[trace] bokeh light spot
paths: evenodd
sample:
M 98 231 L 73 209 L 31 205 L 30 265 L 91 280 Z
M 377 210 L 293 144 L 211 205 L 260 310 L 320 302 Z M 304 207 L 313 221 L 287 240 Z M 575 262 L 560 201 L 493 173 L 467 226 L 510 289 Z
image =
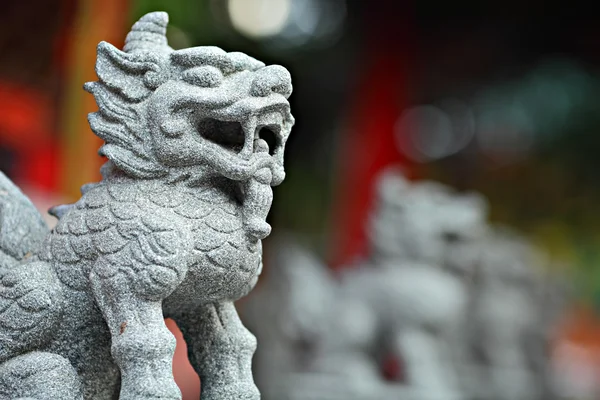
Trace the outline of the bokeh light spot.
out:
M 231 22 L 235 29 L 247 36 L 255 38 L 262 38 L 274 36 L 280 33 L 285 26 L 290 14 L 291 4 L 291 0 L 228 0 L 228 10 Z

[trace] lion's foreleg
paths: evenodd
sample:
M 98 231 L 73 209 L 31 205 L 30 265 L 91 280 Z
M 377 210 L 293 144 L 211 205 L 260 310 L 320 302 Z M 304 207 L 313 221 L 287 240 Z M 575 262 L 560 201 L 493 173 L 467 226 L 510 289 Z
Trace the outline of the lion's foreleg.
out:
M 256 338 L 243 325 L 232 302 L 219 302 L 204 306 L 194 314 L 186 314 L 175 319 L 181 330 L 187 343 L 190 361 L 201 379 L 201 400 L 227 400 L 231 399 L 248 400 L 255 400 L 260 399 L 260 395 L 254 383 L 251 366 L 253 355 L 256 349 Z
M 112 340 L 111 353 L 121 372 L 121 400 L 137 400 L 154 398 L 169 399 L 181 399 L 181 394 L 174 380 L 172 372 L 172 361 L 176 342 L 174 337 L 167 328 L 164 322 L 162 308 L 162 298 L 145 298 L 132 290 L 128 279 L 122 273 L 107 277 L 102 277 L 92 272 L 90 278 L 95 297 L 109 327 Z

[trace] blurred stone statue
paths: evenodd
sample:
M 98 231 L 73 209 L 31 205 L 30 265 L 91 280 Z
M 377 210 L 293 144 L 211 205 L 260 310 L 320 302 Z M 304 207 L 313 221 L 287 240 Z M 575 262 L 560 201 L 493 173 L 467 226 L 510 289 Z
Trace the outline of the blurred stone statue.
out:
M 99 80 L 84 85 L 98 103 L 99 111 L 88 115 L 92 131 L 105 142 L 99 153 L 107 157 L 100 182 L 83 186 L 80 201 L 50 210 L 60 221 L 50 233 L 30 202 L 4 175 L 0 174 L 0 399 L 181 399 L 181 394 L 171 374 L 175 340 L 164 324 L 165 316 L 176 320 L 188 344 L 190 360 L 202 380 L 202 400 L 260 399 L 251 371 L 251 360 L 257 340 L 240 322 L 233 302 L 251 291 L 262 269 L 261 240 L 271 232 L 265 219 L 272 201 L 271 187 L 284 180 L 283 149 L 294 122 L 287 99 L 293 90 L 289 73 L 281 66 L 269 66 L 241 53 L 228 53 L 216 47 L 197 47 L 174 51 L 168 46 L 165 34 L 168 21 L 167 13 L 157 12 L 144 15 L 128 33 L 123 51 L 105 42 L 98 44 L 96 70 Z M 261 135 L 266 128 L 274 139 L 268 144 Z
M 391 168 L 382 173 L 378 182 L 375 204 L 368 229 L 370 252 L 359 269 L 349 269 L 343 281 L 343 286 L 351 297 L 364 299 L 377 316 L 379 353 L 384 357 L 390 355 L 402 362 L 402 387 L 415 399 L 465 399 L 455 366 L 461 341 L 460 322 L 466 311 L 468 293 L 463 278 L 474 265 L 471 249 L 486 231 L 486 203 L 480 196 L 473 194 L 459 194 L 442 185 L 432 182 L 409 183 L 397 169 Z
M 250 330 L 260 338 L 260 345 L 255 358 L 254 365 L 257 382 L 265 400 L 372 400 L 390 398 L 387 384 L 382 377 L 372 350 L 376 341 L 375 330 L 375 315 L 363 301 L 345 296 L 335 277 L 331 275 L 320 260 L 290 235 L 281 235 L 272 239 L 270 248 L 274 249 L 266 263 L 271 266 L 259 287 L 245 302 L 241 312 Z
M 480 246 L 478 271 L 474 280 L 470 311 L 467 320 L 472 365 L 466 376 L 474 398 L 478 399 L 511 400 L 524 399 L 539 400 L 556 398 L 549 351 L 553 324 L 557 321 L 560 310 L 550 296 L 561 296 L 560 288 L 543 275 L 543 270 L 549 262 L 544 255 L 524 238 L 505 228 L 494 228 Z
M 437 398 L 513 400 L 536 400 L 556 398 L 549 351 L 552 329 L 560 314 L 560 304 L 566 300 L 560 288 L 544 272 L 550 261 L 527 240 L 511 231 L 490 225 L 487 221 L 487 204 L 481 196 L 472 193 L 459 194 L 442 185 L 432 182 L 408 183 L 397 170 L 391 169 L 382 174 L 379 187 L 380 191 L 369 231 L 372 247 L 370 264 L 379 267 L 393 265 L 399 272 L 382 277 L 370 291 L 378 297 L 372 304 L 394 304 L 395 311 L 410 310 L 414 317 L 389 314 L 382 320 L 398 322 L 397 338 L 406 334 L 419 337 L 416 344 L 406 344 L 396 353 L 404 362 L 404 381 L 412 388 L 415 383 Z M 364 290 L 366 281 L 376 276 L 370 269 L 363 273 L 369 276 L 357 280 L 355 288 Z M 398 297 L 395 303 L 381 299 L 385 286 L 395 286 L 389 293 Z M 413 305 L 399 294 L 412 292 Z M 415 272 L 414 265 L 407 261 L 419 262 L 419 276 Z M 437 325 L 428 318 L 438 315 Z M 411 331 L 420 326 L 422 333 L 417 334 Z
M 289 238 L 280 238 L 272 247 L 274 251 L 270 272 L 259 289 L 249 300 L 244 314 L 262 343 L 256 358 L 256 372 L 265 394 L 273 392 L 269 399 L 297 398 L 302 399 L 379 399 L 383 398 L 438 399 L 461 398 L 458 379 L 452 376 L 452 344 L 457 330 L 455 326 L 464 312 L 466 293 L 461 280 L 443 269 L 442 264 L 450 254 L 448 247 L 468 242 L 485 230 L 485 205 L 479 197 L 472 195 L 460 197 L 443 187 L 430 183 L 411 185 L 397 171 L 389 170 L 382 178 L 378 190 L 378 204 L 369 229 L 372 250 L 368 257 L 340 277 L 333 277 L 315 256 Z M 381 356 L 385 354 L 394 354 L 403 360 L 405 380 L 401 382 L 387 382 L 381 371 Z M 430 241 L 433 246 L 412 247 L 413 240 L 417 245 Z
M 487 220 L 487 202 L 478 194 L 457 192 L 436 182 L 409 182 L 397 168 L 390 168 L 382 173 L 376 185 L 376 196 L 367 231 L 370 246 L 368 254 L 335 277 L 316 256 L 289 237 L 279 237 L 271 246 L 270 267 L 262 286 L 249 299 L 244 315 L 261 341 L 255 365 L 266 399 L 326 399 L 537 400 L 554 398 L 548 350 L 549 334 L 561 303 L 551 307 L 547 301 L 558 293 L 556 286 L 549 286 L 542 272 L 546 260 L 525 239 L 489 224 Z M 391 356 L 400 363 L 400 375 L 391 380 L 382 374 L 382 362 Z

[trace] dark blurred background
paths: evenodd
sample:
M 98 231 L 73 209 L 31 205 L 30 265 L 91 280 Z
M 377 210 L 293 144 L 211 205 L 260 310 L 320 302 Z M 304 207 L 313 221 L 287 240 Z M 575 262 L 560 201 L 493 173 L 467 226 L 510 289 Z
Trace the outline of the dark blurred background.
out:
M 210 44 L 247 53 L 263 61 L 285 65 L 292 73 L 295 88 L 290 102 L 297 122 L 286 151 L 287 181 L 276 189 L 274 206 L 269 218 L 275 229 L 293 231 L 314 245 L 334 268 L 340 268 L 365 251 L 363 226 L 371 200 L 373 178 L 385 165 L 400 164 L 411 178 L 437 179 L 460 189 L 480 191 L 490 199 L 492 220 L 517 227 L 543 246 L 556 260 L 555 267 L 573 281 L 577 301 L 564 334 L 600 354 L 600 330 L 595 315 L 600 306 L 600 214 L 596 208 L 600 201 L 600 157 L 600 26 L 596 12 L 573 1 L 554 9 L 542 2 L 504 1 L 485 2 L 321 0 L 39 0 L 3 1 L 0 16 L 0 167 L 43 207 L 54 203 L 74 200 L 82 183 L 99 179 L 98 168 L 103 161 L 95 154 L 100 144 L 87 125 L 86 114 L 96 108 L 91 96 L 82 91 L 83 82 L 94 80 L 95 46 L 103 39 L 120 47 L 131 24 L 144 13 L 161 9 L 170 13 L 169 42 L 175 48 Z

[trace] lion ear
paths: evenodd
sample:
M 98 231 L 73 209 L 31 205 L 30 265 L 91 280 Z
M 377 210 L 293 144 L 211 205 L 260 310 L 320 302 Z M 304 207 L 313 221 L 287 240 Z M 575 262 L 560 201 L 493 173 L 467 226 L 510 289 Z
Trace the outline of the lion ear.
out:
M 155 77 L 160 74 L 161 66 L 159 60 L 148 53 L 142 54 L 132 54 L 121 51 L 107 42 L 100 42 L 97 48 L 97 53 L 96 72 L 99 80 L 109 88 L 121 94 L 128 100 L 136 102 L 141 100 L 150 94 L 153 86 L 148 78 Z

